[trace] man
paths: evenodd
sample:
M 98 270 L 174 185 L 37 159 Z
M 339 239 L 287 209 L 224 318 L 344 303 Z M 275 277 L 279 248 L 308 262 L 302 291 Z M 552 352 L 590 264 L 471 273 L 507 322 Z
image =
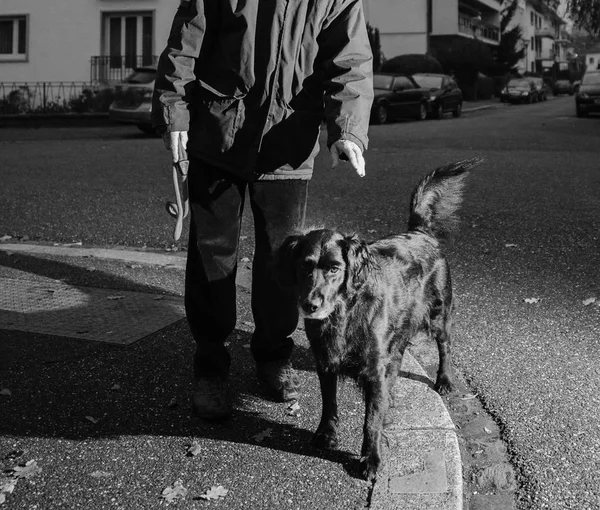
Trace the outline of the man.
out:
M 319 148 L 320 123 L 325 119 L 333 166 L 345 158 L 359 175 L 363 176 L 368 124 L 372 99 L 372 57 L 360 0 L 181 0 L 171 28 L 168 44 L 160 58 L 153 101 L 153 122 L 176 162 L 190 157 L 188 181 L 191 219 L 185 287 L 186 315 L 197 346 L 194 362 L 196 386 L 192 399 L 193 412 L 204 419 L 222 419 L 232 414 L 227 382 L 231 358 L 223 343 L 233 331 L 236 323 L 235 280 L 241 217 L 247 189 L 254 218 L 256 241 L 252 272 L 252 309 L 255 327 L 250 346 L 259 378 L 266 383 L 276 401 L 296 399 L 299 383 L 289 361 L 293 346 L 291 336 L 297 325 L 298 315 L 294 294 L 279 287 L 270 275 L 269 264 L 274 250 L 288 234 L 304 225 L 308 183 Z

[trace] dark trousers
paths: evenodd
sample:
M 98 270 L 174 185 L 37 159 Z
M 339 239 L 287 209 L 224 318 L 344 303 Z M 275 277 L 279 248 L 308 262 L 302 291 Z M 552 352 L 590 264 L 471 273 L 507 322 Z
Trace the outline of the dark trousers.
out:
M 236 326 L 236 277 L 241 220 L 247 188 L 255 227 L 255 248 L 252 270 L 252 296 L 251 301 L 255 327 L 251 342 L 251 352 L 257 362 L 290 358 L 293 346 L 291 336 L 298 323 L 297 301 L 293 291 L 281 288 L 273 278 L 269 268 L 273 253 L 286 236 L 304 225 L 308 184 L 307 180 L 285 180 L 246 182 L 224 171 L 198 160 L 190 160 L 188 179 L 191 219 L 185 285 L 185 304 L 187 320 L 197 345 L 194 363 L 194 374 L 196 378 L 216 375 L 226 379 L 229 371 L 230 357 L 224 343 Z

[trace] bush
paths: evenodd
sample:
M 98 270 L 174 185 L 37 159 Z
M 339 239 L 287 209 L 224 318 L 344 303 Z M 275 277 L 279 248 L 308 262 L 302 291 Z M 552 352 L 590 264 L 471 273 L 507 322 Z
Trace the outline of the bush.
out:
M 428 73 L 443 73 L 443 69 L 440 63 L 434 58 L 428 55 L 420 54 L 407 54 L 403 55 L 400 55 L 387 60 L 381 65 L 381 71 L 385 72 L 403 74 Z
M 97 90 L 84 89 L 78 98 L 72 99 L 70 102 L 71 111 L 78 113 L 91 112 L 108 112 L 109 107 L 114 98 L 114 90 L 109 88 Z

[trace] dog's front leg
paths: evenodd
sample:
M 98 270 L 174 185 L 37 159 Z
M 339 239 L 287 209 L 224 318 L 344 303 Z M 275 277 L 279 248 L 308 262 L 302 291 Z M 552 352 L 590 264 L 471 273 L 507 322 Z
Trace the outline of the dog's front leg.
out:
M 337 397 L 337 381 L 338 377 L 336 373 L 324 371 L 318 369 L 318 375 L 321 389 L 322 399 L 322 415 L 320 423 L 312 439 L 312 444 L 318 448 L 325 449 L 335 449 L 337 446 L 337 428 L 338 420 Z
M 378 470 L 382 462 L 381 439 L 382 441 L 383 425 L 384 419 L 389 407 L 389 392 L 387 386 L 387 382 L 384 374 L 380 374 L 376 379 L 367 381 L 364 386 L 365 394 L 365 420 L 363 430 L 363 442 L 361 451 L 360 472 L 364 479 L 368 481 L 375 481 Z

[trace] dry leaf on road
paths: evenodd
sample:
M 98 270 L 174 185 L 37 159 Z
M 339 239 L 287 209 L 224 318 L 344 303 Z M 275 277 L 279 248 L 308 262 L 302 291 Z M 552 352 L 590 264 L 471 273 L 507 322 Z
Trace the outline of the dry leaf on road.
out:
M 184 499 L 188 493 L 187 489 L 183 487 L 181 480 L 177 480 L 172 487 L 167 487 L 162 491 L 161 496 L 163 498 L 169 503 L 172 502 L 178 498 Z
M 108 296 L 107 299 L 110 300 L 119 300 L 124 299 L 124 296 L 119 295 L 116 295 L 112 296 Z
M 588 306 L 596 302 L 596 297 L 591 297 L 583 301 L 583 305 L 585 306 Z
M 211 499 L 215 500 L 220 498 L 224 498 L 229 491 L 220 485 L 218 486 L 214 486 L 210 489 L 205 492 L 206 493 L 199 496 L 199 497 L 206 500 L 211 500 Z
M 524 302 L 528 304 L 533 304 L 537 303 L 541 301 L 541 298 L 533 297 L 531 298 L 526 298 L 525 297 Z
M 12 394 L 11 390 L 5 388 L 0 391 L 0 395 L 5 396 L 12 396 Z
M 289 405 L 286 411 L 286 415 L 291 416 L 297 417 L 299 416 L 301 407 L 297 401 L 294 401 L 293 403 Z
M 12 475 L 16 478 L 28 478 L 32 477 L 41 472 L 41 468 L 37 464 L 36 460 L 30 460 L 23 466 L 15 466 L 9 470 L 13 472 Z
M 102 471 L 98 470 L 100 471 L 95 471 L 89 474 L 91 476 L 95 478 L 108 478 L 114 476 L 110 473 L 105 471 Z
M 258 442 L 262 442 L 265 438 L 272 437 L 272 428 L 268 428 L 263 431 L 253 436 L 253 439 Z
M 201 453 L 201 448 L 198 442 L 194 441 L 189 447 L 187 451 L 187 455 L 190 456 L 195 456 Z
M 86 419 L 95 424 L 96 424 L 100 421 L 99 420 L 94 418 L 95 417 L 89 416 L 85 416 Z

